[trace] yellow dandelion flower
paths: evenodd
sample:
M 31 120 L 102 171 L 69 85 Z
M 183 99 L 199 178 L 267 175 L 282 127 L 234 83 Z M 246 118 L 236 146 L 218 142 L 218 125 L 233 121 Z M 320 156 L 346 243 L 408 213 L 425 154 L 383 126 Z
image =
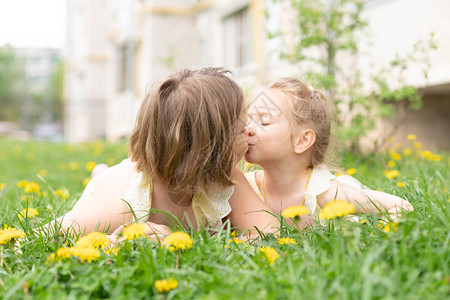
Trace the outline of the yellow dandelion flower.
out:
M 76 257 L 80 260 L 82 261 L 86 261 L 89 263 L 94 260 L 100 258 L 101 254 L 98 250 L 94 248 L 82 247 L 73 247 L 71 248 L 70 249 L 70 253 L 71 255 Z
M 70 162 L 68 167 L 70 168 L 68 169 L 74 171 L 79 169 L 79 163 L 75 162 Z
M 102 151 L 102 148 L 95 148 L 93 151 L 93 155 L 97 157 L 101 155 Z
M 277 242 L 280 244 L 298 244 L 294 239 L 290 238 L 280 238 Z
M 83 186 L 87 186 L 90 181 L 90 178 L 85 178 L 83 182 Z
M 417 140 L 416 139 L 416 135 L 412 134 L 409 134 L 407 137 L 408 140 L 411 141 Z
M 357 170 L 354 168 L 349 168 L 346 172 L 347 174 L 351 176 L 357 173 Z
M 392 159 L 398 161 L 402 159 L 400 158 L 402 158 L 400 154 L 396 153 L 391 153 L 391 157 Z
M 270 247 L 262 247 L 261 249 L 260 247 L 260 252 L 264 254 L 264 258 L 268 261 L 271 266 L 278 257 L 279 257 L 279 253 L 274 249 Z
M 350 203 L 346 201 L 340 200 L 335 200 L 326 204 L 321 211 L 319 216 L 321 220 L 328 219 L 332 219 L 336 217 L 340 217 L 348 215 L 354 212 L 355 210 L 354 206 Z
M 234 229 L 231 233 L 231 237 L 237 237 L 237 234 L 235 230 Z
M 106 160 L 106 164 L 109 166 L 115 165 L 115 158 L 109 158 Z
M 48 172 L 46 171 L 48 170 L 42 169 L 38 171 L 38 174 L 43 177 L 47 176 Z
M 426 158 L 430 157 L 432 155 L 431 151 L 427 150 L 426 150 L 421 153 L 421 157 Z
M 411 148 L 406 148 L 404 151 L 404 155 L 406 156 L 410 156 L 412 153 L 412 152 Z
M 22 149 L 18 146 L 15 146 L 14 148 L 13 146 L 12 153 L 17 156 L 21 154 L 22 153 Z
M 254 165 L 254 164 L 246 162 L 245 161 L 245 165 L 244 166 L 246 170 L 247 170 L 253 167 Z
M 162 293 L 167 292 L 174 289 L 178 287 L 178 282 L 177 280 L 173 278 L 169 278 L 169 279 L 156 280 L 154 284 L 155 287 L 158 292 L 158 293 Z
M 46 262 L 49 263 L 58 261 L 57 260 L 56 255 L 55 253 L 51 253 L 47 258 Z
M 54 195 L 59 196 L 63 199 L 66 199 L 68 195 L 68 192 L 65 190 L 55 190 L 54 193 Z
M 20 220 L 24 218 L 31 218 L 38 215 L 39 213 L 37 209 L 31 208 L 24 208 L 21 212 L 17 213 L 19 214 L 17 215 Z
M 67 152 L 69 152 L 69 153 L 74 151 L 74 146 L 69 144 L 66 144 L 65 147 L 64 147 Z
M 227 242 L 227 245 L 224 247 L 228 248 L 230 243 L 234 243 L 236 245 L 243 244 L 247 246 L 247 244 L 243 241 L 238 238 L 231 238 L 233 239 L 229 239 Z
M 63 247 L 59 248 L 55 251 L 56 259 L 60 260 L 63 259 L 69 259 L 71 256 L 71 248 Z
M 164 245 L 169 248 L 169 251 L 184 250 L 188 248 L 192 248 L 193 246 L 193 242 L 191 238 L 188 233 L 182 232 L 175 232 L 167 236 L 164 240 Z
M 389 171 L 385 171 L 384 173 L 385 177 L 386 177 L 390 179 L 392 179 L 398 176 L 399 174 L 400 173 L 396 170 L 391 170 Z
M 18 229 L 5 225 L 4 228 L 0 229 L 0 244 L 5 244 L 10 241 L 16 239 L 23 237 L 27 236 L 26 235 L 24 232 Z
M 391 160 L 390 160 L 387 165 L 388 165 L 389 168 L 394 168 L 395 166 L 395 162 Z
M 4 183 L 0 183 L 0 190 L 4 189 L 5 187 L 6 189 L 6 184 Z
M 403 182 L 397 182 L 397 186 L 401 188 L 405 187 L 405 183 Z
M 391 223 L 391 224 L 384 226 L 383 229 L 385 232 L 393 232 L 398 230 L 398 223 Z
M 136 239 L 140 237 L 145 237 L 146 235 L 145 229 L 145 225 L 140 223 L 134 223 L 128 226 L 124 229 L 122 234 L 125 239 L 128 240 Z
M 112 247 L 110 248 L 109 248 L 105 250 L 104 251 L 105 254 L 117 256 L 118 252 L 121 249 L 116 247 Z
M 413 144 L 416 149 L 421 149 L 422 148 L 422 144 L 419 142 L 414 142 L 414 144 Z
M 47 193 L 48 192 L 44 191 L 40 193 L 41 198 L 42 197 L 46 197 L 47 195 Z
M 38 184 L 34 182 L 28 182 L 24 189 L 25 193 L 35 193 L 39 192 L 40 188 L 39 184 Z
M 92 161 L 89 161 L 85 166 L 88 171 L 91 172 L 92 172 L 96 165 L 96 163 Z
M 310 211 L 304 206 L 293 206 L 286 208 L 282 213 L 282 217 L 288 218 L 292 218 L 299 217 L 302 215 L 310 214 Z
M 431 154 L 429 157 L 426 158 L 430 161 L 440 161 L 442 160 L 442 156 L 440 155 Z
M 91 233 L 87 234 L 85 238 L 89 239 L 94 247 L 97 248 L 105 248 L 110 245 L 110 241 L 108 237 L 103 233 L 99 232 L 93 232 Z
M 81 238 L 76 242 L 76 246 L 80 248 L 94 248 L 93 242 L 88 238 L 86 236 Z
M 24 188 L 28 185 L 28 181 L 22 180 L 18 182 L 17 185 L 18 188 Z

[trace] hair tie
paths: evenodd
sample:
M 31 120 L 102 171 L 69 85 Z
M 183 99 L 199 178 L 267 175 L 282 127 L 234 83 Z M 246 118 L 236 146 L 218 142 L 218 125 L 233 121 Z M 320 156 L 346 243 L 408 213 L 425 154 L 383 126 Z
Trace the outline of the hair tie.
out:
M 314 88 L 310 85 L 309 84 L 308 88 L 312 93 L 314 90 Z

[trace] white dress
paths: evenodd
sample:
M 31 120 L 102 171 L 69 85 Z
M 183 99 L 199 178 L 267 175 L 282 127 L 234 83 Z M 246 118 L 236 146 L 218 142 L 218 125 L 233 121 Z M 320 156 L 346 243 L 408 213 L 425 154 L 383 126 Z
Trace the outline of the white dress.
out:
M 234 191 L 234 185 L 222 191 L 207 191 L 205 195 L 195 194 L 192 201 L 193 211 L 198 225 L 213 229 L 219 229 L 222 225 L 222 219 L 228 215 L 231 211 L 229 200 Z M 143 223 L 147 221 L 150 214 L 152 197 L 153 183 L 152 179 L 147 177 L 141 172 L 137 172 L 132 175 L 127 189 L 122 198 L 130 208 L 133 213 L 133 218 L 134 222 Z M 97 182 L 105 174 L 100 174 L 91 180 L 80 198 L 79 202 L 85 201 L 92 196 Z M 131 159 L 126 159 L 120 164 L 132 164 Z
M 308 184 L 305 193 L 305 205 L 314 217 L 318 217 L 321 209 L 317 204 L 317 196 L 323 193 L 329 189 L 330 185 L 330 180 L 334 179 L 338 181 L 352 186 L 358 188 L 363 189 L 367 188 L 354 178 L 348 175 L 341 175 L 336 177 L 334 174 L 333 175 L 325 165 L 321 165 L 316 167 L 312 170 Z M 263 197 L 256 182 L 256 170 L 245 174 L 247 179 L 254 191 L 258 194 L 260 198 L 264 201 Z

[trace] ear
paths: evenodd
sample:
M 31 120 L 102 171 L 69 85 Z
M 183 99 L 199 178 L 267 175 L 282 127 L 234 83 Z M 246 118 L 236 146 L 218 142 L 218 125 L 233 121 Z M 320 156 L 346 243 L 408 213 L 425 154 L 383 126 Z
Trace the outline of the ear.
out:
M 295 153 L 299 154 L 303 153 L 312 147 L 312 146 L 315 142 L 316 138 L 315 133 L 312 129 L 307 129 L 300 131 L 300 133 L 294 137 L 293 144 Z

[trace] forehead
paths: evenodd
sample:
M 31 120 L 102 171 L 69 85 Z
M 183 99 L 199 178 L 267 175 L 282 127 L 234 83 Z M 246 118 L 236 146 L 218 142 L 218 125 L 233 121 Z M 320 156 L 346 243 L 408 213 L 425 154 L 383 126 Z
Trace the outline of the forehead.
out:
M 265 114 L 269 114 L 275 116 L 280 116 L 286 109 L 286 99 L 285 101 L 286 96 L 280 91 L 275 89 L 265 89 L 257 92 L 253 94 L 248 107 L 249 113 L 254 114 L 259 114 L 257 113 Z

